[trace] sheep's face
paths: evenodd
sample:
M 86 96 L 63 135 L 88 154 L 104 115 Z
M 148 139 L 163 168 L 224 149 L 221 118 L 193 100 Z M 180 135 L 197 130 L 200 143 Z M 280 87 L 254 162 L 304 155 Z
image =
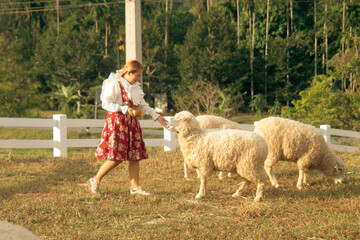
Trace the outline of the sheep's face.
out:
M 342 161 L 337 163 L 333 170 L 333 176 L 335 184 L 342 184 L 344 180 L 344 172 L 345 168 L 343 163 L 342 162 Z
M 186 111 L 182 111 L 182 112 L 177 113 L 174 117 L 173 121 L 170 124 L 169 122 L 169 126 L 168 130 L 170 131 L 174 131 L 179 132 L 181 125 L 182 122 L 185 121 L 191 121 L 192 117 L 193 119 L 194 117 L 190 112 Z
M 178 132 L 178 129 L 181 122 L 181 120 L 175 120 L 175 119 L 169 123 L 168 126 L 168 130 L 173 132 L 177 131 L 175 132 Z

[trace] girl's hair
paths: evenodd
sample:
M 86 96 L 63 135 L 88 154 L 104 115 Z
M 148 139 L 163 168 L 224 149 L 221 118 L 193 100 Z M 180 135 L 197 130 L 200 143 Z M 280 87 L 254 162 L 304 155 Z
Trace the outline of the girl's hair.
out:
M 141 72 L 143 69 L 143 68 L 140 62 L 136 60 L 130 60 L 123 68 L 121 73 L 121 77 L 122 77 L 127 73 L 132 73 L 136 72 L 140 70 Z

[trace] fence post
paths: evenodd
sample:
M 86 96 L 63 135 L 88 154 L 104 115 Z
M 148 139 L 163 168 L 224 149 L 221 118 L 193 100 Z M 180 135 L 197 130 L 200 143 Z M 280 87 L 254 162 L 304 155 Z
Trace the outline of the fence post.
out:
M 55 121 L 56 119 L 56 126 L 53 127 L 53 139 L 54 143 L 53 154 L 54 157 L 67 157 L 67 116 L 64 114 L 56 114 L 52 116 Z
M 320 129 L 324 130 L 324 135 L 323 133 L 324 138 L 328 145 L 331 145 L 331 133 L 330 135 L 331 126 L 329 125 L 320 125 Z
M 176 148 L 178 144 L 176 136 L 176 132 L 172 132 L 164 128 L 164 151 L 167 151 L 176 150 Z M 170 116 L 165 117 L 165 119 L 170 123 L 168 124 L 172 124 L 174 117 Z

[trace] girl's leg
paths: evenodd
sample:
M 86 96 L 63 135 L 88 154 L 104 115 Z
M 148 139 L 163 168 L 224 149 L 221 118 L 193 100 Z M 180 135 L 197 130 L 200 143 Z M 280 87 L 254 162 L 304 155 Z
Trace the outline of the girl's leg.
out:
M 136 189 L 139 185 L 139 176 L 140 166 L 139 162 L 141 161 L 129 161 L 129 174 L 131 186 L 132 189 Z
M 121 163 L 121 161 L 118 161 L 106 160 L 102 166 L 100 168 L 97 173 L 95 177 L 96 180 L 100 182 L 103 177 L 110 171 Z

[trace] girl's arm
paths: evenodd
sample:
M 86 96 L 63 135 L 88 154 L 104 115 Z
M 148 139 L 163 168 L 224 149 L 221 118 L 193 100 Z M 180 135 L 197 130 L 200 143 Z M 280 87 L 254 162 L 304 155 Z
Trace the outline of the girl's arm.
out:
M 148 103 L 143 99 L 142 100 L 139 105 L 139 108 L 137 109 L 144 110 L 144 114 L 147 115 L 151 116 L 154 121 L 156 121 L 160 115 L 161 114 L 157 114 L 154 109 L 150 107 Z
M 151 116 L 155 121 L 157 120 L 163 127 L 167 128 L 168 126 L 168 121 L 162 116 L 159 115 L 161 114 L 157 114 L 154 109 L 149 106 L 147 102 L 144 99 L 140 102 L 139 109 L 144 110 L 144 114 Z

